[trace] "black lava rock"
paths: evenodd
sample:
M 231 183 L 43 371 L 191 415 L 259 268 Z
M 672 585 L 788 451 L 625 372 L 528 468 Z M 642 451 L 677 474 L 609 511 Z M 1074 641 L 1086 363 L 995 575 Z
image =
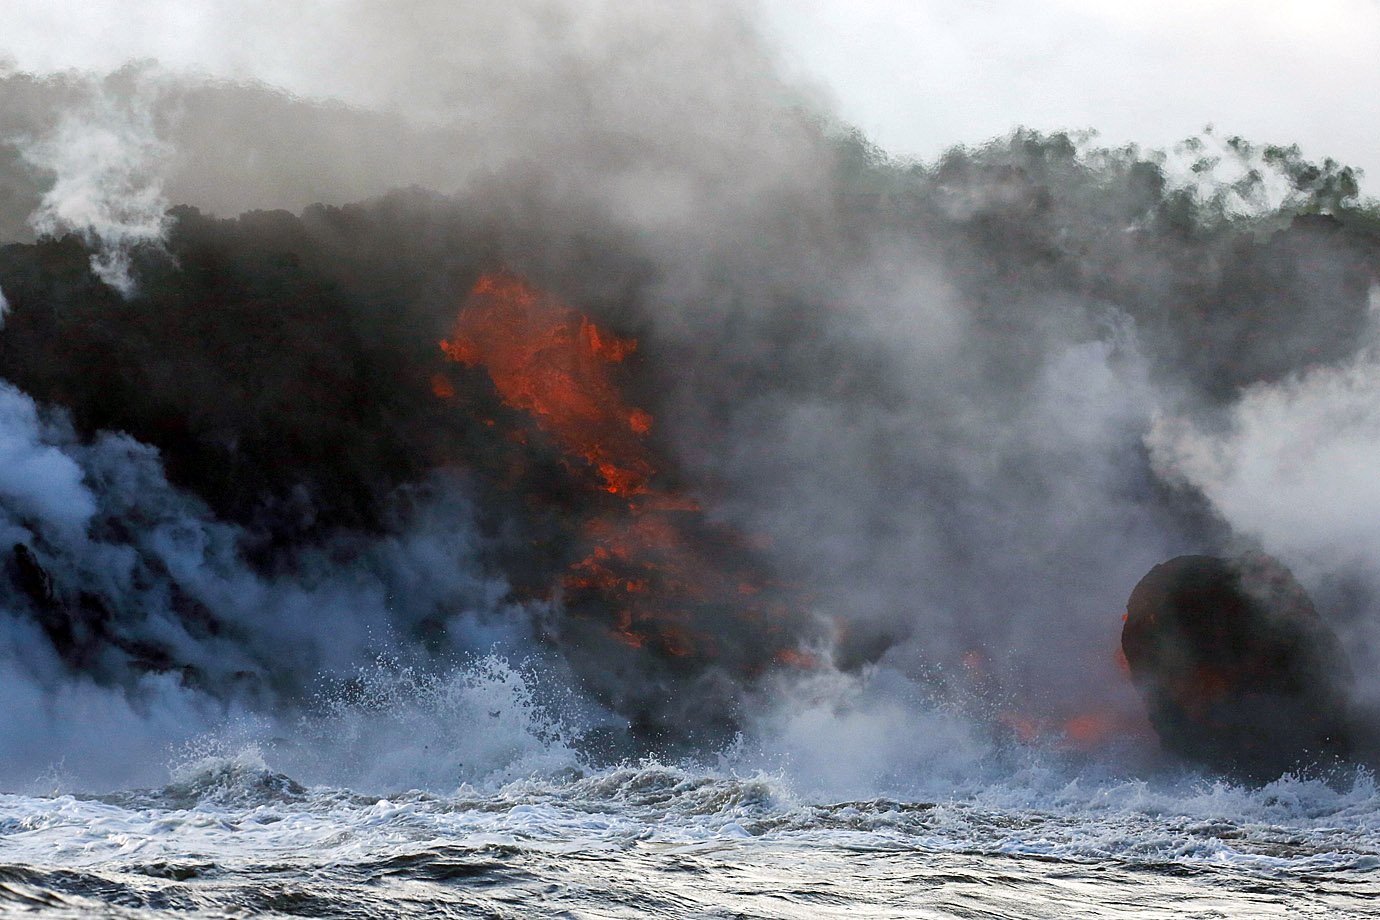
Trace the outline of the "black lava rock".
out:
M 1146 703 L 1149 717 L 1164 747 L 1183 757 L 1238 778 L 1271 780 L 1288 770 L 1326 764 L 1347 756 L 1351 747 L 1346 704 L 1351 677 L 1341 643 L 1318 615 L 1310 598 L 1283 564 L 1262 554 L 1229 559 L 1210 556 L 1180 556 L 1154 567 L 1132 590 L 1121 644 L 1132 675 Z

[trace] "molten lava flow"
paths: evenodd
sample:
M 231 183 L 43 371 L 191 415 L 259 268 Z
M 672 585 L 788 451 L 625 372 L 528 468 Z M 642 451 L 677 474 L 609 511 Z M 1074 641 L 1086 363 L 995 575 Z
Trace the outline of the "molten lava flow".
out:
M 1067 717 L 1045 716 L 1033 716 L 1010 710 L 998 713 L 995 720 L 1023 743 L 1048 745 L 1060 750 L 1089 751 L 1118 740 L 1143 737 L 1149 727 L 1135 714 L 1110 706 L 1086 710 Z
M 554 298 L 540 293 L 518 277 L 497 274 L 482 276 L 460 314 L 451 340 L 442 342 L 442 350 L 455 361 L 485 368 L 505 404 L 529 412 L 565 451 L 585 460 L 600 476 L 607 491 L 624 497 L 644 494 L 655 471 L 642 440 L 651 430 L 653 419 L 646 411 L 626 406 L 609 370 L 635 351 L 637 342 L 603 333 L 594 324 Z
M 961 657 L 962 674 L 970 691 L 980 698 L 1007 697 L 1005 706 L 994 714 L 995 721 L 1010 737 L 1023 743 L 1066 751 L 1088 752 L 1117 742 L 1148 737 L 1149 725 L 1138 711 L 1126 705 L 1128 701 L 1116 694 L 1093 700 L 1071 698 L 1034 700 L 1003 686 L 1000 668 L 979 648 L 967 650 Z
M 455 397 L 456 393 L 454 386 L 443 374 L 434 374 L 431 379 L 431 386 L 433 394 L 440 399 L 451 399 Z
M 609 333 L 557 299 L 508 274 L 490 274 L 479 279 L 458 316 L 452 337 L 440 346 L 450 359 L 486 371 L 503 403 L 526 413 L 571 462 L 570 467 L 602 499 L 589 501 L 577 540 L 582 548 L 559 582 L 567 609 L 576 617 L 603 623 L 604 633 L 626 647 L 651 650 L 672 658 L 724 661 L 726 633 L 736 633 L 735 647 L 753 646 L 753 661 L 738 661 L 744 673 L 761 667 L 760 660 L 792 667 L 814 666 L 813 658 L 795 648 L 782 627 L 793 614 L 752 563 L 753 554 L 740 535 L 705 521 L 695 500 L 657 484 L 658 463 L 647 442 L 655 422 L 651 414 L 626 402 L 615 380 L 620 366 L 637 349 L 637 341 Z

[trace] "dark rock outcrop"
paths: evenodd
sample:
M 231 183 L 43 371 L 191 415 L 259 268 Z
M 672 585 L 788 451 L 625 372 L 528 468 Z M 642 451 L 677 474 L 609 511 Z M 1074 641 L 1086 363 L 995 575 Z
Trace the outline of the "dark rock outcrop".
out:
M 1318 615 L 1310 598 L 1286 567 L 1268 556 L 1253 555 L 1230 559 L 1208 556 L 1180 556 L 1154 567 L 1136 586 L 1129 599 L 1121 644 L 1132 675 L 1146 703 L 1149 717 L 1164 747 L 1188 759 L 1234 776 L 1265 781 L 1289 770 L 1333 762 L 1350 754 L 1347 699 L 1351 677 L 1341 643 Z

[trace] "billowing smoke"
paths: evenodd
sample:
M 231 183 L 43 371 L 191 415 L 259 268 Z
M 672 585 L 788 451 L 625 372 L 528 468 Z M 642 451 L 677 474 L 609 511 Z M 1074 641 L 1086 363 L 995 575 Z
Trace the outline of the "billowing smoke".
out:
M 401 666 L 424 640 L 444 644 L 453 655 L 487 653 L 525 635 L 531 613 L 505 604 L 506 584 L 481 570 L 482 548 L 463 484 L 438 478 L 396 492 L 391 511 L 408 516 L 409 528 L 393 536 L 343 534 L 278 559 L 283 572 L 269 573 L 245 560 L 243 530 L 217 520 L 200 500 L 168 484 L 156 451 L 126 435 L 103 433 L 82 441 L 60 412 L 40 412 L 29 397 L 7 385 L 0 392 L 4 466 L 0 495 L 6 562 L 4 688 L 11 717 L 5 729 L 8 770 L 36 775 L 53 758 L 53 746 L 72 754 L 74 773 L 91 767 L 74 761 L 103 751 L 115 776 L 140 776 L 183 719 L 203 728 L 251 712 L 269 713 L 312 692 L 323 677 L 349 678 L 377 655 L 391 654 Z M 98 723 L 95 734 L 83 734 L 92 719 Z
M 149 746 L 175 735 L 151 726 L 310 711 L 322 676 L 341 682 L 379 657 L 433 676 L 495 648 L 533 657 L 612 716 L 570 743 L 589 756 L 710 748 L 784 710 L 770 734 L 799 736 L 824 686 L 906 686 L 906 707 L 950 707 L 989 733 L 1093 748 L 1138 735 L 1144 719 L 1115 654 L 1127 593 L 1155 562 L 1258 542 L 1301 569 L 1324 615 L 1346 619 L 1360 667 L 1378 653 L 1366 587 L 1379 583 L 1367 527 L 1335 467 L 1362 478 L 1373 361 L 1364 350 L 1380 253 L 1377 219 L 1348 168 L 1211 134 L 1168 155 L 1025 131 L 924 165 L 890 160 L 776 76 L 769 54 L 734 4 L 581 4 L 545 0 L 489 10 L 471 4 L 343 5 L 324 26 L 339 39 L 292 69 L 303 32 L 285 28 L 264 53 L 293 91 L 140 65 L 108 75 L 5 76 L 0 171 L 0 270 L 8 311 L 0 337 L 3 396 L 6 694 L 45 714 L 16 729 L 32 765 L 74 749 L 58 728 L 89 706 L 117 708 Z M 641 478 L 625 488 L 552 422 L 536 385 L 505 383 L 478 345 L 452 342 L 495 278 L 558 310 L 539 353 L 581 368 L 606 357 Z M 1340 419 L 1316 450 L 1316 407 Z

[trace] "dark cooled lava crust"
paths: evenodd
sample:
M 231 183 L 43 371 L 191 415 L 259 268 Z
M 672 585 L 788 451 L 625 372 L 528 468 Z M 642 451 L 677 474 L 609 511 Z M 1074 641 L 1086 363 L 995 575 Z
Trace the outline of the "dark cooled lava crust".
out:
M 1179 755 L 1237 777 L 1269 780 L 1288 770 L 1335 762 L 1351 752 L 1346 706 L 1350 677 L 1341 643 L 1319 616 L 1308 595 L 1285 566 L 1265 555 L 1230 558 L 1186 554 L 1156 566 L 1135 586 L 1128 603 L 1121 644 L 1133 678 L 1143 695 L 1151 722 L 1164 746 Z

